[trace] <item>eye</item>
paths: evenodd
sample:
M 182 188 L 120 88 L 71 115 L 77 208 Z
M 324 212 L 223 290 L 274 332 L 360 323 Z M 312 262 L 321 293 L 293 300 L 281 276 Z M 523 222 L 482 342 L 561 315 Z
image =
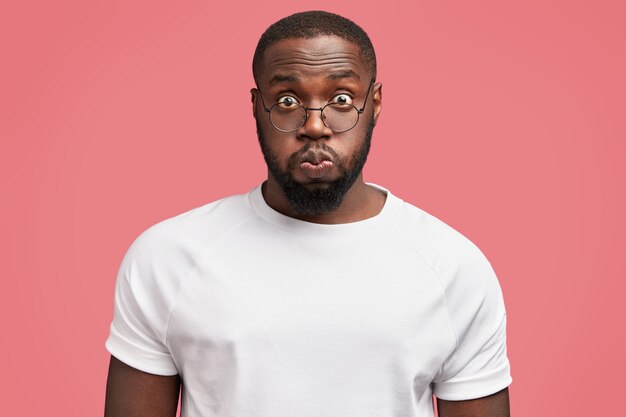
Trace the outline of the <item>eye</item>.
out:
M 278 98 L 277 103 L 280 107 L 284 109 L 288 109 L 297 107 L 300 103 L 299 102 L 295 97 L 291 96 L 282 96 Z
M 352 105 L 353 103 L 352 97 L 347 94 L 337 94 L 331 101 L 331 103 L 346 105 Z

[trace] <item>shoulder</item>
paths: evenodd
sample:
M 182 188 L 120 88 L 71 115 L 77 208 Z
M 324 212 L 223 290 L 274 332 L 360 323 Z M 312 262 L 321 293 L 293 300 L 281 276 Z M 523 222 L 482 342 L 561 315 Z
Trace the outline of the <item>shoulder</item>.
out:
M 434 272 L 440 282 L 451 323 L 458 343 L 464 343 L 463 338 L 474 325 L 484 330 L 488 336 L 502 328 L 506 315 L 503 296 L 499 282 L 490 262 L 483 253 L 471 240 L 436 217 L 406 202 L 402 202 L 396 217 L 396 228 L 429 266 Z M 480 331 L 476 329 L 473 334 Z
M 468 308 L 476 310 L 488 300 L 494 302 L 498 309 L 502 308 L 502 295 L 500 285 L 490 262 L 481 250 L 470 239 L 441 220 L 423 210 L 395 197 L 398 201 L 394 205 L 393 216 L 389 216 L 388 224 L 415 252 L 431 269 L 439 281 L 451 314 Z
M 398 200 L 395 206 L 394 216 L 390 216 L 389 224 L 408 244 L 412 246 L 425 261 L 442 277 L 450 277 L 461 269 L 483 268 L 489 264 L 483 253 L 470 239 L 435 216 L 413 205 L 394 196 Z
M 204 205 L 159 222 L 151 226 L 141 233 L 132 244 L 133 249 L 142 252 L 156 254 L 160 251 L 170 251 L 196 245 L 206 245 L 217 239 L 222 235 L 246 220 L 255 217 L 255 213 L 251 208 L 246 194 L 241 194 L 224 198 Z
M 247 193 L 224 198 L 204 205 L 159 222 L 144 230 L 132 243 L 126 253 L 122 262 L 121 269 L 127 271 L 129 279 L 135 276 L 171 277 L 179 275 L 187 268 L 192 267 L 198 255 L 209 249 L 231 231 L 256 216 L 255 212 L 251 209 Z

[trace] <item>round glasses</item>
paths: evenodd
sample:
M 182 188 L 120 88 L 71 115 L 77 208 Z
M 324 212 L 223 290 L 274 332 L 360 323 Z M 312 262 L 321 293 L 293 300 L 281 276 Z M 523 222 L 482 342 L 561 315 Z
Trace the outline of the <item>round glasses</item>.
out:
M 285 97 L 285 99 L 274 104 L 270 108 L 266 108 L 261 91 L 257 86 L 265 112 L 269 113 L 269 118 L 272 125 L 278 130 L 284 132 L 294 132 L 301 128 L 307 121 L 309 111 L 320 111 L 322 120 L 325 126 L 334 132 L 339 133 L 348 131 L 355 127 L 359 120 L 360 116 L 364 111 L 372 84 L 374 80 L 372 79 L 369 85 L 368 92 L 363 105 L 360 109 L 349 103 L 331 102 L 320 108 L 313 108 L 304 106 L 292 97 Z

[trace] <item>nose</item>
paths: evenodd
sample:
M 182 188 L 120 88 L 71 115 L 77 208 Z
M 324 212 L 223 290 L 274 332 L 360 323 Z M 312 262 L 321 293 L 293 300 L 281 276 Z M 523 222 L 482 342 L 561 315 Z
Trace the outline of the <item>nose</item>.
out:
M 297 137 L 301 139 L 315 140 L 328 139 L 334 133 L 324 124 L 323 117 L 322 108 L 304 108 L 307 112 L 307 118 L 303 126 L 297 130 Z

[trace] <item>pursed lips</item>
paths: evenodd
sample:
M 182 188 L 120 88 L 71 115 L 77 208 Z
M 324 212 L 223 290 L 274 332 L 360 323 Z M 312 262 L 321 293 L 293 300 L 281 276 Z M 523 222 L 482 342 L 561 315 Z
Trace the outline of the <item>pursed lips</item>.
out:
M 308 150 L 302 157 L 297 160 L 295 165 L 300 167 L 309 178 L 315 179 L 323 177 L 326 174 L 335 166 L 332 156 L 324 152 L 315 152 Z

